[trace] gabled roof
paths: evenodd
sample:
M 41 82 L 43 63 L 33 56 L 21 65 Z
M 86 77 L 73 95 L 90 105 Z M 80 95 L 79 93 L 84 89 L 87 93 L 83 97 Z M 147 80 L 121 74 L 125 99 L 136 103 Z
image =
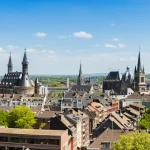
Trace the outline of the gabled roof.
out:
M 110 129 L 106 130 L 89 146 L 89 148 L 94 149 L 95 148 L 96 149 L 100 148 L 99 149 L 103 148 L 101 146 L 101 142 L 108 142 L 112 143 L 113 142 L 117 142 L 119 139 L 121 135 L 125 135 L 131 133 L 131 131 L 127 131 L 123 132 L 122 130 L 108 130 Z
M 120 71 L 111 71 L 107 76 L 105 80 L 119 80 L 120 81 L 121 80 L 121 76 L 119 72 Z
M 22 74 L 21 72 L 11 72 L 9 73 L 4 75 L 3 79 L 1 80 L 1 84 L 4 85 L 13 85 L 17 86 Z
M 90 91 L 92 87 L 91 85 L 74 85 L 71 89 L 71 91 L 81 91 L 90 92 Z

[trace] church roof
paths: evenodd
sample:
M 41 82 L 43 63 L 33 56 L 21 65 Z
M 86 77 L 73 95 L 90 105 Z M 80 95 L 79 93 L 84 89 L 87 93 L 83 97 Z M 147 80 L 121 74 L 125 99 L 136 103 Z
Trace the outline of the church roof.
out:
M 77 85 L 73 86 L 71 90 L 74 91 L 83 91 L 90 92 L 92 86 L 90 85 Z
M 22 76 L 19 82 L 18 86 L 29 87 L 33 86 L 32 85 L 30 80 L 27 74 L 22 74 Z
M 122 75 L 122 79 L 124 82 L 129 81 L 131 82 L 133 80 L 133 76 L 130 71 L 130 68 L 128 66 L 126 72 Z
M 121 73 L 120 75 L 119 71 L 111 71 L 107 76 L 105 80 L 121 80 Z
M 5 84 L 9 85 L 12 85 L 17 86 L 18 83 L 21 77 L 22 73 L 20 72 L 11 72 L 9 73 L 4 75 L 4 77 L 1 82 L 1 84 L 7 85 Z

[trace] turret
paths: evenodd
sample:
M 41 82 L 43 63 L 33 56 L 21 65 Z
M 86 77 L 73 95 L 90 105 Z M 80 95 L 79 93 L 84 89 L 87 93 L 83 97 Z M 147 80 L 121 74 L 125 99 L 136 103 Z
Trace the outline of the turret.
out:
M 28 74 L 28 65 L 29 63 L 27 59 L 26 52 L 26 48 L 24 54 L 24 55 L 22 63 L 22 73 L 24 74 Z
M 11 53 L 10 53 L 8 65 L 8 73 L 11 73 L 13 70 L 13 66 L 11 57 Z
M 137 71 L 136 68 L 136 67 L 135 65 L 134 75 Z

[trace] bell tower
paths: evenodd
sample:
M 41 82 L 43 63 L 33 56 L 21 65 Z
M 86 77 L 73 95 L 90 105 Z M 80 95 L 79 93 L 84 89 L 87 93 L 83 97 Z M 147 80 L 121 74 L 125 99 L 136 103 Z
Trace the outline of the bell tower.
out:
M 146 88 L 145 77 L 144 65 L 142 70 L 141 61 L 140 50 L 139 52 L 138 59 L 137 68 L 135 65 L 134 76 L 134 87 L 135 91 L 144 92 L 146 92 Z

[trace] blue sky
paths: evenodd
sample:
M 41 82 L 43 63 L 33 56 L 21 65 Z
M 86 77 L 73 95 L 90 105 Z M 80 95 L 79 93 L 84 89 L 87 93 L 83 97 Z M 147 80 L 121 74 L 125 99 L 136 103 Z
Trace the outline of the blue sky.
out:
M 126 1 L 118 0 L 0 0 L 0 20 L 1 18 L 0 27 L 0 74 L 3 75 L 7 70 L 8 57 L 11 50 L 12 55 L 12 59 L 14 67 L 14 71 L 21 71 L 21 63 L 25 47 L 27 47 L 27 53 L 29 61 L 29 74 L 78 74 L 80 59 L 83 67 L 83 71 L 85 74 L 98 73 L 106 73 L 110 70 L 120 70 L 120 72 L 125 72 L 127 66 L 131 67 L 131 72 L 133 72 L 134 67 L 137 63 L 137 58 L 140 44 L 142 59 L 142 63 L 145 67 L 146 73 L 150 73 L 150 19 L 150 1 L 146 0 L 124 0 Z

